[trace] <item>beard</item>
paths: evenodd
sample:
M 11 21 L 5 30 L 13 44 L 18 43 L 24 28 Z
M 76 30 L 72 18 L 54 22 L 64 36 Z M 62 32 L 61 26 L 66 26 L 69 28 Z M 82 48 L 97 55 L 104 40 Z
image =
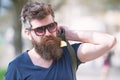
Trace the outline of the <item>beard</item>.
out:
M 52 36 L 47 36 L 40 41 L 42 42 L 38 42 L 34 40 L 32 40 L 33 45 L 35 48 L 35 50 L 43 59 L 48 60 L 57 60 L 61 58 L 62 54 L 62 49 L 60 48 L 61 42 L 61 38 Z

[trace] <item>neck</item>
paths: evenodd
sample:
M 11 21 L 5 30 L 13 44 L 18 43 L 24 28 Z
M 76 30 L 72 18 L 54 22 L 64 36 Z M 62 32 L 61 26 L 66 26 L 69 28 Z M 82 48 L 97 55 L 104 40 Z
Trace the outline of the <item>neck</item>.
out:
M 39 66 L 46 68 L 49 68 L 53 61 L 54 60 L 46 60 L 41 57 L 35 50 L 34 47 L 33 49 L 28 52 L 28 53 L 33 64 Z

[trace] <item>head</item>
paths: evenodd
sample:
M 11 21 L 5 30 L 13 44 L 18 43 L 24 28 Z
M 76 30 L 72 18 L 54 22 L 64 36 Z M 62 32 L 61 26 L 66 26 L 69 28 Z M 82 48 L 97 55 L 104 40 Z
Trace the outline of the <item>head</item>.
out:
M 23 8 L 21 12 L 21 18 L 22 26 L 24 26 L 26 28 L 33 27 L 30 25 L 30 21 L 33 19 L 38 19 L 42 20 L 43 19 L 49 15 L 51 15 L 51 16 L 54 20 L 54 13 L 52 8 L 50 4 L 46 3 L 38 2 L 28 2 Z
M 61 38 L 57 37 L 57 31 L 58 27 L 56 22 L 54 20 L 54 13 L 52 8 L 50 4 L 46 3 L 34 2 L 30 2 L 32 3 L 27 3 L 23 8 L 21 14 L 21 18 L 22 26 L 24 26 L 25 30 L 26 31 L 24 31 L 28 38 L 32 41 L 33 47 L 34 47 L 36 52 L 43 58 L 47 60 L 55 59 L 59 59 L 61 57 L 62 53 L 62 51 L 60 47 L 61 43 Z

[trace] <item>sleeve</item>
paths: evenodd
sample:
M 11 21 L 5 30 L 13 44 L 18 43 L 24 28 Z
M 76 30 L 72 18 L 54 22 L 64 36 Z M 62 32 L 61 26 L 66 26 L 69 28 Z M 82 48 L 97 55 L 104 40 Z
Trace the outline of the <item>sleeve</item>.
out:
M 72 44 L 73 49 L 74 48 L 76 56 L 77 62 L 77 66 L 79 66 L 82 62 L 78 59 L 77 54 L 78 47 L 82 44 L 80 43 L 75 43 L 77 44 Z
M 18 70 L 17 66 L 14 64 L 10 63 L 8 67 L 7 71 L 5 75 L 5 80 L 21 80 L 20 72 Z

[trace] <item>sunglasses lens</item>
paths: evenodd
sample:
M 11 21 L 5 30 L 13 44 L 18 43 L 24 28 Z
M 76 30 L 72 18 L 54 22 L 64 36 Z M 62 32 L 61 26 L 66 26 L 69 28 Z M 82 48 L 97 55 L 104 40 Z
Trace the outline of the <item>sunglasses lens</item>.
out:
M 45 26 L 39 27 L 31 30 L 34 30 L 35 34 L 39 36 L 41 36 L 45 34 L 46 29 L 51 33 L 56 31 L 57 27 L 57 23 L 55 22 L 50 24 L 49 24 Z
M 40 28 L 37 28 L 34 30 L 36 34 L 36 35 L 40 36 L 44 34 L 44 28 L 42 27 L 38 27 Z
M 48 27 L 49 32 L 55 32 L 57 28 L 57 23 L 55 22 L 53 23 L 51 23 Z

